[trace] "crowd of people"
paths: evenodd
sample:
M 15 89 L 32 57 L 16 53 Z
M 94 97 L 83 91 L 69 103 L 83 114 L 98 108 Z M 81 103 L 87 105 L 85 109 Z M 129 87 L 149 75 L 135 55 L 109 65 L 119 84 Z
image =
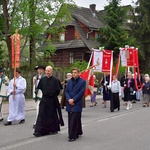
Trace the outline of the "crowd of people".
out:
M 84 93 L 86 86 L 86 81 L 80 78 L 80 70 L 77 68 L 72 69 L 72 73 L 68 73 L 65 81 L 61 83 L 58 79 L 53 76 L 53 68 L 50 66 L 45 67 L 41 66 L 37 66 L 35 69 L 37 70 L 37 75 L 33 77 L 33 99 L 35 100 L 36 108 L 36 114 L 35 121 L 33 125 L 34 131 L 33 135 L 36 137 L 52 134 L 57 134 L 60 130 L 60 126 L 64 126 L 64 123 L 61 109 L 61 104 L 64 107 L 66 106 L 66 110 L 68 114 L 68 141 L 71 142 L 75 141 L 79 136 L 83 134 L 82 128 L 81 117 L 83 102 L 84 98 Z M 7 76 L 4 75 L 4 69 L 0 67 L 0 117 L 0 121 L 4 120 L 3 119 L 2 110 L 2 104 L 6 97 L 9 99 L 9 112 L 7 120 L 4 124 L 6 126 L 10 126 L 15 122 L 20 124 L 25 123 L 25 98 L 24 94 L 26 90 L 26 79 L 21 76 L 21 70 L 17 68 L 15 73 L 14 78 L 9 81 Z M 60 105 L 59 101 L 58 96 L 63 88 L 63 84 L 65 84 L 64 87 L 63 97 Z
M 33 77 L 33 99 L 35 100 L 36 110 L 35 122 L 33 124 L 34 133 L 32 134 L 36 137 L 52 134 L 57 134 L 60 130 L 60 126 L 64 126 L 64 123 L 62 114 L 62 110 L 65 107 L 68 114 L 68 141 L 71 142 L 75 141 L 79 136 L 83 134 L 81 117 L 82 115 L 82 108 L 86 106 L 84 106 L 85 100 L 84 93 L 87 85 L 85 80 L 80 77 L 80 70 L 77 68 L 72 69 L 72 72 L 66 75 L 67 78 L 62 82 L 53 76 L 53 69 L 50 65 L 45 68 L 44 66 L 38 66 L 34 68 L 37 72 L 37 75 Z M 90 107 L 93 107 L 97 105 L 96 96 L 98 92 L 99 84 L 102 89 L 103 97 L 103 108 L 107 108 L 107 101 L 110 101 L 110 112 L 114 112 L 116 109 L 120 112 L 120 97 L 124 100 L 127 110 L 132 109 L 132 103 L 134 103 L 141 100 L 141 97 L 143 97 L 143 107 L 149 107 L 150 101 L 150 79 L 148 74 L 145 74 L 143 79 L 136 74 L 136 78 L 131 72 L 127 72 L 129 73 L 123 75 L 120 80 L 117 79 L 117 75 L 113 75 L 110 81 L 110 73 L 105 73 L 103 77 L 100 81 L 96 79 L 95 75 L 93 76 L 94 82 L 94 86 L 92 90 Z M 8 77 L 4 74 L 5 70 L 1 66 L 0 71 L 0 121 L 3 121 L 2 104 L 4 100 L 9 99 L 9 112 L 7 120 L 4 124 L 6 126 L 12 125 L 13 122 L 17 122 L 20 124 L 25 123 L 25 98 L 24 94 L 26 90 L 26 79 L 21 76 L 21 70 L 16 68 L 16 73 L 14 78 L 9 81 Z M 59 102 L 58 95 L 60 95 L 60 91 L 63 89 L 62 95 L 61 102 Z

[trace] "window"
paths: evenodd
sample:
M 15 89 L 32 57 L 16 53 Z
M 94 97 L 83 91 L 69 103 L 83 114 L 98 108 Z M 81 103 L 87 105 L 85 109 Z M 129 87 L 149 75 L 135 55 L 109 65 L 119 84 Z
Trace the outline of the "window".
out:
M 65 41 L 65 33 L 61 33 L 60 36 L 60 41 Z
M 74 63 L 74 53 L 71 52 L 70 55 L 70 64 Z
M 99 33 L 95 33 L 95 37 L 96 39 L 100 37 L 100 34 Z

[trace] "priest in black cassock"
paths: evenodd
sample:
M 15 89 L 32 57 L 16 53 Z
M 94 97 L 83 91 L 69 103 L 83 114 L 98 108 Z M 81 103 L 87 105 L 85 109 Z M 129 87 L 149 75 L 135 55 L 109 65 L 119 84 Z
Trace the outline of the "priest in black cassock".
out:
M 64 126 L 63 117 L 62 119 L 62 114 L 59 102 L 57 97 L 59 94 L 60 90 L 60 86 L 58 81 L 59 80 L 52 76 L 53 69 L 51 66 L 47 66 L 45 72 L 46 76 L 41 79 L 38 85 L 37 90 L 39 89 L 41 90 L 43 94 L 42 99 L 40 102 L 39 108 L 39 112 L 36 123 L 35 130 L 33 134 L 33 135 L 37 137 L 46 135 L 51 134 L 57 134 L 60 129 L 60 125 L 63 126 Z

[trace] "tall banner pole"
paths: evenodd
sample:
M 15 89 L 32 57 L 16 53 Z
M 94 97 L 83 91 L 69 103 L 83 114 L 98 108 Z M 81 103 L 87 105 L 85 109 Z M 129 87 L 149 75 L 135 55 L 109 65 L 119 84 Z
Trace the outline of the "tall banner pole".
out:
M 22 37 L 23 36 L 18 34 L 18 29 L 16 29 L 15 31 L 15 35 L 14 33 L 10 38 L 11 38 L 12 50 L 12 68 L 14 68 L 14 86 L 16 83 L 16 68 L 19 68 L 20 66 L 20 40 Z M 13 91 L 15 92 L 15 85 Z M 14 98 L 14 92 L 13 94 L 13 100 Z
M 93 55 L 93 51 L 92 51 L 89 62 L 88 63 L 87 70 L 89 68 Z
M 18 35 L 15 36 L 14 38 L 14 84 L 16 84 L 16 47 L 17 47 L 17 42 L 16 42 L 17 40 L 16 36 Z M 15 95 L 13 92 L 13 100 Z M 13 91 L 15 91 L 15 85 Z M 16 33 L 17 34 L 17 33 Z
M 109 86 L 111 86 L 112 79 L 112 75 L 113 63 L 113 51 L 111 52 L 111 56 L 110 69 L 110 79 Z

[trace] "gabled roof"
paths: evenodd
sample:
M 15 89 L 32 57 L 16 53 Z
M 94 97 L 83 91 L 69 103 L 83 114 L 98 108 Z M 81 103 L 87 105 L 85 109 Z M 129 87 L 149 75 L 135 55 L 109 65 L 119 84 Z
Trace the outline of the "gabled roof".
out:
M 80 39 L 76 39 L 76 40 L 65 41 L 63 44 L 63 42 L 55 43 L 54 45 L 56 46 L 57 50 L 60 49 L 64 49 L 77 48 L 82 48 L 86 47 L 85 43 Z
M 93 39 L 87 39 L 87 34 L 85 33 L 84 32 L 80 26 L 77 19 L 73 18 L 71 21 L 73 24 L 75 28 L 80 36 L 81 39 L 79 40 L 75 39 L 77 40 L 74 40 L 64 41 L 64 43 L 58 42 L 60 43 L 55 43 L 54 46 L 56 46 L 56 49 L 64 49 L 75 48 L 84 47 L 88 47 L 90 51 L 91 50 L 93 49 L 91 48 L 95 48 L 99 46 L 100 44 Z
M 71 12 L 72 17 L 73 17 L 81 22 L 86 26 L 93 29 L 98 29 L 104 27 L 104 24 L 101 19 L 97 16 L 98 14 L 98 13 L 95 9 L 95 13 L 92 12 L 90 8 L 78 7 L 72 6 L 71 8 L 70 6 Z
M 76 40 L 64 41 L 64 43 L 58 42 L 60 43 L 55 43 L 54 46 L 56 46 L 56 49 L 64 49 L 84 47 L 88 47 L 90 51 L 91 50 L 93 49 L 91 48 L 95 48 L 99 46 L 100 44 L 93 39 L 87 39 L 87 35 L 82 29 L 78 22 L 78 21 L 85 25 L 87 27 L 92 30 L 100 30 L 98 29 L 104 27 L 104 25 L 103 23 L 97 15 L 97 11 L 95 11 L 95 13 L 92 12 L 90 8 L 78 7 L 79 6 L 68 5 L 69 7 L 72 19 L 67 23 L 67 25 L 71 25 L 75 27 L 76 31 L 77 31 L 81 38 L 80 40 Z

